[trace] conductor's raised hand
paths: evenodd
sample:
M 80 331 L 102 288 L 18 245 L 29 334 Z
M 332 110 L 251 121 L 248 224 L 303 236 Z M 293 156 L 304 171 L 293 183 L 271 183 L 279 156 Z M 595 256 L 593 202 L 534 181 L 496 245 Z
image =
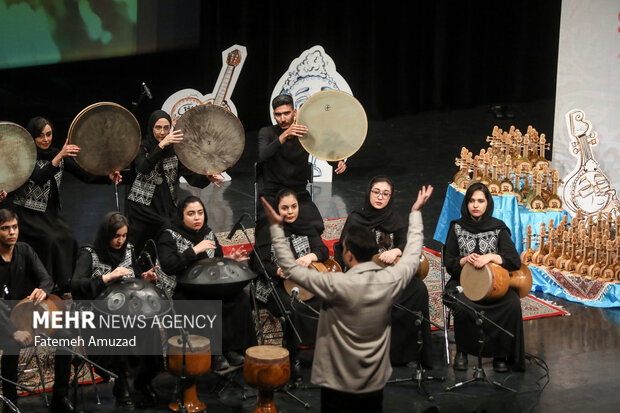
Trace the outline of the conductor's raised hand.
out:
M 160 141 L 158 145 L 159 145 L 161 149 L 163 149 L 167 146 L 173 144 L 178 143 L 182 141 L 184 136 L 181 130 L 175 130 L 171 132 L 165 137 L 165 138 Z
M 282 224 L 283 220 L 283 217 L 282 217 L 278 214 L 264 197 L 261 197 L 261 201 L 263 205 L 263 207 L 266 213 L 270 225 L 278 225 Z
M 412 212 L 417 211 L 421 211 L 422 208 L 430 197 L 432 193 L 434 188 L 430 185 L 426 186 L 424 186 L 419 190 L 417 199 L 416 200 L 412 207 Z
M 6 199 L 7 195 L 6 191 L 2 190 L 0 192 L 0 202 L 4 201 Z

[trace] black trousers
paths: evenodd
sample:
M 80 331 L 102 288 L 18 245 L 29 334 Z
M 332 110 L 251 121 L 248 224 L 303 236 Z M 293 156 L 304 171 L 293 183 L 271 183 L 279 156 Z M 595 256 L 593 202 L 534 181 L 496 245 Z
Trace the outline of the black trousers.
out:
M 55 371 L 53 393 L 54 397 L 62 397 L 68 395 L 72 355 L 58 347 L 55 355 L 54 370 Z M 3 337 L 0 342 L 0 347 L 5 351 L 0 360 L 1 375 L 7 379 L 16 382 L 18 381 L 17 371 L 18 365 L 19 352 L 23 347 L 11 337 Z M 17 391 L 15 386 L 4 381 L 3 386 L 3 395 L 16 404 L 17 402 Z M 70 331 L 62 329 L 56 331 L 54 338 L 69 339 L 73 337 Z
M 365 393 L 353 393 L 343 392 L 324 387 L 321 387 L 321 413 L 382 413 L 383 393 L 383 389 L 377 391 Z

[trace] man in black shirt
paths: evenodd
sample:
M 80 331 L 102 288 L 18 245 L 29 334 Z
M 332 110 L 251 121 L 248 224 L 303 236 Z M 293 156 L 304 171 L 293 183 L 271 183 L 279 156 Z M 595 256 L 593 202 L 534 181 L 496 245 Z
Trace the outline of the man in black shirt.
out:
M 0 301 L 0 348 L 4 349 L 1 359 L 1 372 L 4 378 L 16 382 L 18 358 L 20 349 L 33 343 L 34 338 L 31 332 L 17 329 L 9 317 L 11 309 L 4 300 L 20 300 L 26 297 L 34 301 L 35 305 L 47 298 L 53 287 L 53 281 L 35 252 L 27 243 L 17 242 L 19 234 L 17 215 L 13 212 L 6 209 L 0 209 L 0 285 L 2 297 Z M 58 348 L 55 358 L 55 378 L 51 408 L 53 412 L 73 412 L 74 408 L 67 397 L 71 367 L 71 355 Z M 17 404 L 17 393 L 14 385 L 4 381 L 3 386 L 3 396 Z M 55 338 L 71 338 L 70 332 L 60 329 L 55 333 Z
M 258 159 L 262 167 L 262 189 L 259 194 L 264 197 L 273 205 L 277 192 L 284 188 L 290 188 L 296 192 L 301 212 L 317 229 L 320 235 L 323 231 L 324 227 L 321 215 L 306 188 L 310 176 L 311 170 L 308 164 L 308 153 L 301 144 L 300 140 L 308 130 L 306 126 L 295 123 L 297 111 L 294 107 L 293 98 L 289 95 L 280 95 L 272 100 L 273 116 L 277 123 L 276 125 L 265 127 L 260 130 L 258 136 Z M 257 214 L 256 233 L 257 240 L 261 235 L 269 237 L 268 227 L 265 214 L 262 208 L 258 208 Z M 334 172 L 341 175 L 346 169 L 346 164 L 343 160 L 329 164 L 335 168 Z

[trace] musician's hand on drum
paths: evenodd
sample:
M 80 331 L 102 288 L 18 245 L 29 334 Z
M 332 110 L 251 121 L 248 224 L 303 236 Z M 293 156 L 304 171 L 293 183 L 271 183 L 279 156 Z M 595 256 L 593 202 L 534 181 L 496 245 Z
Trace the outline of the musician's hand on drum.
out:
M 212 249 L 216 249 L 216 246 L 214 242 L 210 240 L 204 240 L 199 243 L 193 247 L 195 254 L 199 254 L 206 251 L 207 250 Z
M 115 280 L 124 277 L 122 276 L 127 276 L 131 275 L 131 270 L 128 269 L 124 267 L 117 267 L 116 269 L 109 273 L 102 276 L 104 283 L 108 283 Z
M 33 338 L 31 333 L 27 331 L 23 330 L 18 330 L 13 333 L 13 339 L 23 346 L 27 346 L 31 344 Z
M 389 265 L 393 264 L 397 257 L 402 254 L 400 250 L 395 248 L 387 251 L 385 251 L 379 254 L 379 260 Z
M 280 267 L 278 267 L 276 273 L 280 278 L 286 279 L 286 277 L 283 271 Z
M 477 257 L 476 258 L 472 264 L 476 268 L 480 268 L 484 267 L 487 263 L 493 262 L 499 265 L 501 265 L 503 261 L 501 257 L 502 256 L 500 256 L 496 254 L 491 254 L 477 255 L 476 253 Z
M 304 134 L 308 132 L 308 127 L 294 123 L 279 136 L 280 143 L 284 143 L 287 140 L 291 139 L 295 137 L 302 138 Z
M 463 265 L 464 267 L 465 263 L 469 263 L 472 265 L 476 265 L 474 264 L 477 259 L 478 259 L 479 255 L 480 254 L 473 253 L 465 257 L 461 258 L 460 263 L 462 267 Z
M 114 172 L 109 174 L 108 176 L 110 180 L 114 181 L 115 184 L 118 184 L 122 182 L 122 176 L 120 172 L 118 171 L 114 171 Z
M 224 178 L 221 174 L 211 174 L 208 170 L 206 174 L 206 175 L 210 182 L 213 183 L 216 187 L 220 188 L 221 187 L 220 183 L 224 182 L 225 179 Z
M 0 190 L 0 202 L 4 201 L 6 199 L 7 195 L 6 191 L 2 190 L 1 192 Z
M 233 259 L 238 262 L 249 260 L 249 257 L 247 256 L 247 252 L 242 245 L 239 249 L 235 250 L 234 248 L 232 249 L 230 254 L 227 255 L 227 257 Z
M 417 198 L 415 202 L 412 207 L 412 212 L 417 211 L 421 211 L 421 210 L 424 205 L 428 200 L 430 197 L 432 193 L 434 188 L 430 185 L 426 186 L 424 186 L 419 190 Z
M 27 298 L 30 300 L 34 301 L 34 305 L 37 305 L 47 298 L 47 293 L 41 289 L 37 288 L 35 288 L 32 292 Z
M 270 225 L 277 225 L 282 224 L 283 220 L 283 217 L 278 214 L 264 197 L 261 197 L 261 201 L 264 209 L 268 218 Z
M 347 166 L 345 161 L 344 160 L 340 160 L 337 165 L 336 169 L 334 171 L 335 174 L 340 174 L 344 172 L 346 170 Z
M 148 282 L 156 282 L 158 279 L 157 275 L 155 271 L 158 267 L 159 266 L 156 266 L 141 274 L 143 280 L 147 281 Z
M 169 145 L 179 143 L 183 140 L 183 136 L 184 136 L 181 130 L 175 130 L 171 132 L 165 137 L 165 138 L 160 141 L 158 145 L 162 149 Z
M 304 256 L 300 257 L 296 259 L 296 263 L 301 266 L 308 268 L 312 263 L 313 261 L 317 261 L 318 257 L 313 253 L 311 253 Z
M 69 139 L 68 137 L 62 148 L 52 161 L 53 166 L 57 167 L 62 159 L 68 156 L 75 157 L 79 154 L 80 150 L 78 146 L 73 144 L 69 144 Z

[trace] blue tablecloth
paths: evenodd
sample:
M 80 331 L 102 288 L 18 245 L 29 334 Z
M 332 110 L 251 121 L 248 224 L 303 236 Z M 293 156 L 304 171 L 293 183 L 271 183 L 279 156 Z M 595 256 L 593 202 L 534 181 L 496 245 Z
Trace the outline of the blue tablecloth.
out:
M 507 226 L 511 230 L 512 238 L 518 252 L 520 253 L 525 249 L 524 240 L 526 236 L 527 226 L 532 225 L 532 234 L 538 234 L 540 230 L 540 224 L 544 222 L 546 224 L 552 219 L 556 227 L 564 215 L 568 215 L 569 223 L 571 218 L 567 211 L 531 212 L 525 207 L 519 205 L 514 195 L 504 195 L 502 196 L 493 196 L 494 204 L 494 211 L 493 216 L 504 221 Z M 458 191 L 451 185 L 449 185 L 441 212 L 433 238 L 443 244 L 446 240 L 450 224 L 454 220 L 461 218 L 460 210 L 464 197 L 464 193 Z M 532 248 L 538 245 L 533 242 Z
M 589 306 L 606 308 L 613 307 L 620 307 L 620 284 L 609 283 L 561 272 L 557 270 L 530 265 L 529 267 L 532 273 L 533 281 L 532 291 L 540 291 L 571 301 L 580 303 Z

